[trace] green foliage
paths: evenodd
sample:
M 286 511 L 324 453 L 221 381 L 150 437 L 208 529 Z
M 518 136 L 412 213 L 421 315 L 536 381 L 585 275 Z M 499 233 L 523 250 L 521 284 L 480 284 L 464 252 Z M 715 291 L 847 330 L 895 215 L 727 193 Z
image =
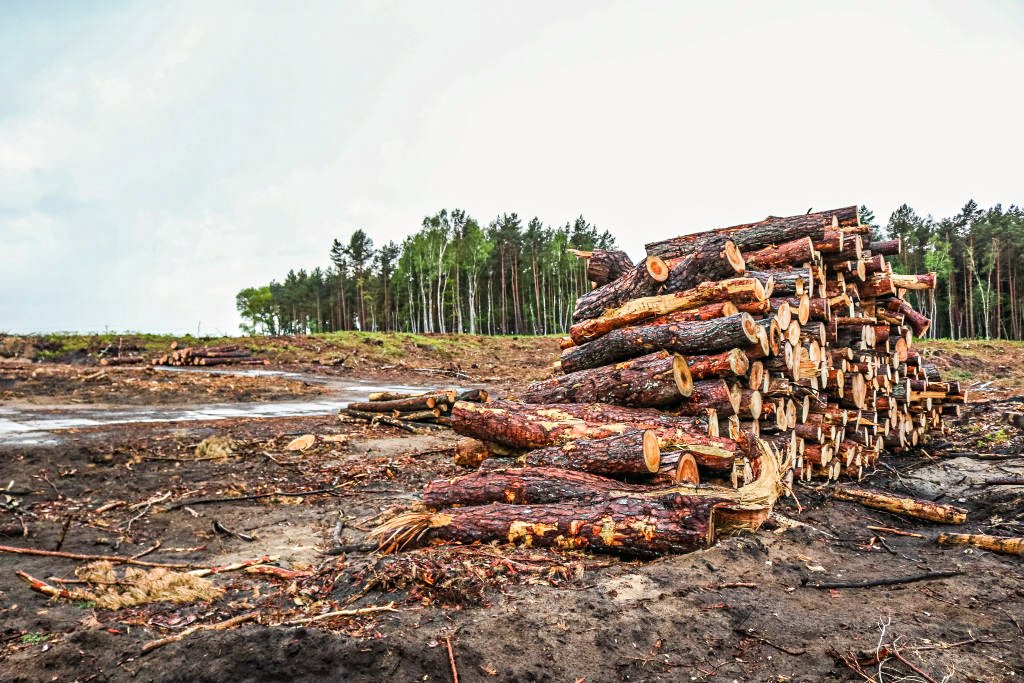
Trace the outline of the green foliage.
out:
M 20 640 L 24 644 L 36 644 L 43 643 L 49 640 L 50 636 L 49 635 L 36 632 L 30 632 L 22 635 Z
M 365 230 L 355 230 L 347 240 L 334 239 L 329 249 L 330 269 L 290 270 L 283 280 L 244 289 L 235 297 L 244 333 L 269 335 L 359 330 L 422 333 L 548 334 L 562 331 L 567 326 L 575 299 L 589 288 L 584 263 L 568 252 L 569 247 L 583 250 L 615 248 L 615 240 L 608 231 L 601 231 L 581 216 L 561 227 L 546 226 L 538 217 L 525 222 L 515 213 L 502 213 L 485 226 L 461 209 L 443 210 L 424 218 L 418 230 L 399 244 L 390 242 L 377 249 Z

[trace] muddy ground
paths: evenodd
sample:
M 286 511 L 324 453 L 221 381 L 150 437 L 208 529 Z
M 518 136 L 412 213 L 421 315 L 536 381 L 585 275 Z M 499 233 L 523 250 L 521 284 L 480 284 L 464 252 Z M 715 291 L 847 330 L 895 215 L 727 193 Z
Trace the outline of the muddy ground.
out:
M 87 600 L 50 600 L 30 590 L 14 571 L 48 581 L 73 580 L 81 560 L 0 553 L 0 681 L 117 681 L 452 680 L 452 659 L 460 681 L 832 681 L 863 680 L 1010 681 L 1024 674 L 1024 565 L 1021 558 L 938 546 L 928 540 L 870 531 L 869 524 L 935 535 L 942 528 L 830 499 L 828 486 L 801 486 L 777 507 L 784 519 L 755 534 L 725 540 L 705 551 L 641 563 L 585 554 L 499 547 L 435 548 L 382 557 L 362 546 L 366 530 L 412 504 L 427 480 L 460 472 L 451 462 L 451 435 L 421 436 L 321 416 L 128 424 L 55 431 L 56 442 L 0 446 L 0 544 L 74 553 L 132 555 L 150 550 L 141 560 L 211 567 L 268 556 L 295 573 L 285 577 L 234 570 L 210 577 L 225 593 L 212 601 L 101 609 Z M 1012 384 L 981 387 L 980 398 L 949 433 L 915 454 L 887 458 L 866 484 L 968 507 L 969 523 L 954 530 L 1024 536 L 1024 486 L 982 486 L 987 477 L 1024 475 L 1024 434 L 1005 417 L 1024 409 L 1012 396 Z M 958 576 L 890 587 L 822 590 L 810 586 L 819 581 L 855 580 L 944 570 L 959 571 Z M 252 612 L 252 621 L 226 631 L 203 631 L 143 654 L 144 643 Z M 899 654 L 856 671 L 845 661 L 882 643 Z M 266 393 L 232 395 L 230 388 L 202 389 L 219 400 L 274 400 L 280 390 L 267 378 Z M 228 451 L 197 451 L 197 444 L 216 435 L 231 439 Z M 288 443 L 304 433 L 318 437 L 309 451 L 288 451 Z M 383 610 L 309 621 L 315 614 L 376 607 Z M 19 401 L 46 402 L 29 387 L 13 386 Z M 230 375 L 208 375 L 201 382 L 235 382 Z M 79 399 L 109 402 L 110 395 L 79 395 Z

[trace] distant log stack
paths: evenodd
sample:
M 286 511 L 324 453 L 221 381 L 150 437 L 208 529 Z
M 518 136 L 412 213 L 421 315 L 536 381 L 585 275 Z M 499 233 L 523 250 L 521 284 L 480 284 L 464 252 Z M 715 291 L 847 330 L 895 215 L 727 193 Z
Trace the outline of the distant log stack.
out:
M 198 347 L 187 347 L 171 351 L 152 360 L 152 365 L 175 366 L 213 366 L 239 364 L 244 365 L 268 365 L 270 361 L 254 358 L 248 350 L 238 345 L 220 345 L 222 346 Z
M 588 260 L 588 276 L 596 287 L 578 300 L 553 378 L 530 384 L 515 400 L 481 406 L 454 403 L 451 428 L 466 437 L 457 447 L 456 462 L 477 472 L 428 485 L 425 503 L 436 512 L 400 516 L 374 533 L 391 550 L 416 541 L 502 541 L 640 555 L 688 550 L 708 544 L 720 535 L 758 527 L 779 495 L 797 480 L 859 480 L 885 451 L 900 453 L 926 441 L 947 415 L 956 415 L 966 396 L 957 382 L 944 382 L 910 345 L 931 323 L 903 298 L 905 291 L 934 289 L 935 274 L 896 274 L 885 258 L 900 254 L 900 240 L 873 241 L 855 206 L 762 221 L 650 243 L 644 260 L 631 265 L 621 252 L 573 252 Z M 685 523 L 674 513 L 680 509 L 690 515 Z
M 394 392 L 388 391 L 371 393 L 366 402 L 351 402 L 340 414 L 343 418 L 392 426 L 413 433 L 428 433 L 435 429 L 442 429 L 450 426 L 452 407 L 459 401 L 471 403 L 487 403 L 489 399 L 488 393 L 482 389 L 472 389 L 461 392 L 453 389 L 422 392 Z

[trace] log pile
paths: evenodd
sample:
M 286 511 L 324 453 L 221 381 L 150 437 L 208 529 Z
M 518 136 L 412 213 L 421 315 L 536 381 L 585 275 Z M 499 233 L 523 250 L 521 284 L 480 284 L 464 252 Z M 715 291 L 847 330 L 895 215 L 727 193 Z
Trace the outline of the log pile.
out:
M 371 393 L 366 402 L 353 402 L 341 411 L 341 416 L 348 419 L 392 426 L 413 433 L 427 433 L 437 428 L 448 428 L 451 424 L 451 408 L 459 401 L 467 403 L 486 403 L 490 398 L 484 389 L 473 389 L 461 392 L 452 389 L 413 393 L 384 391 Z
M 198 347 L 185 347 L 157 357 L 151 361 L 151 365 L 176 366 L 212 366 L 236 364 L 247 365 L 266 365 L 270 362 L 263 359 L 255 359 L 248 350 L 238 345 L 224 345 L 220 346 Z
M 873 240 L 854 206 L 697 233 L 647 244 L 647 258 L 632 266 L 617 252 L 579 252 L 596 287 L 579 299 L 552 378 L 529 385 L 516 400 L 482 404 L 454 403 L 450 426 L 465 438 L 456 449 L 456 462 L 477 472 L 428 485 L 423 500 L 430 511 L 408 513 L 373 532 L 386 548 L 395 549 L 412 542 L 494 540 L 563 547 L 581 547 L 630 555 L 652 555 L 701 547 L 723 533 L 758 527 L 776 499 L 796 481 L 860 479 L 884 452 L 903 452 L 919 444 L 949 416 L 958 415 L 966 396 L 957 381 L 946 381 L 910 346 L 928 330 L 929 320 L 913 309 L 905 293 L 935 288 L 935 274 L 896 274 L 887 259 L 900 253 L 900 240 Z

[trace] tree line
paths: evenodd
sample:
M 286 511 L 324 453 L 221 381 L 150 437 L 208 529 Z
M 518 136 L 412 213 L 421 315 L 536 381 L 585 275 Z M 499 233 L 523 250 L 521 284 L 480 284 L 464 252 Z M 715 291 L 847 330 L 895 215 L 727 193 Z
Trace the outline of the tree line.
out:
M 615 240 L 608 231 L 600 231 L 583 217 L 559 227 L 545 225 L 538 217 L 525 222 L 515 213 L 503 213 L 484 226 L 462 209 L 444 210 L 424 218 L 419 229 L 400 243 L 389 242 L 378 248 L 364 230 L 355 230 L 346 241 L 335 239 L 329 249 L 330 267 L 289 271 L 283 280 L 241 290 L 235 300 L 245 334 L 300 334 L 345 330 L 401 331 L 421 333 L 520 334 L 555 334 L 567 328 L 575 301 L 588 287 L 584 264 L 567 250 L 615 249 Z
M 397 244 L 392 241 L 378 248 L 363 230 L 356 230 L 347 241 L 334 240 L 329 252 L 331 267 L 290 271 L 282 281 L 240 291 L 236 301 L 245 334 L 295 334 L 354 329 L 392 331 L 486 334 L 556 334 L 568 328 L 575 300 L 589 288 L 583 263 L 567 250 L 615 249 L 614 237 L 581 217 L 561 227 L 546 226 L 536 217 L 524 223 L 516 213 L 502 214 L 485 226 L 459 208 L 425 217 L 418 231 Z M 930 337 L 1024 339 L 1024 209 L 1014 205 L 983 208 L 970 199 L 956 215 L 943 218 L 922 215 L 904 203 L 881 226 L 869 208 L 861 206 L 861 221 L 873 226 L 874 238 L 900 238 L 904 247 L 900 256 L 887 259 L 898 273 L 936 272 L 938 285 L 934 291 L 908 293 L 914 306 L 932 318 Z
M 904 246 L 901 256 L 888 258 L 897 272 L 937 272 L 937 287 L 934 291 L 912 293 L 917 309 L 929 313 L 932 320 L 929 336 L 955 339 L 970 338 L 999 338 L 1019 340 L 1024 337 L 1024 209 L 1014 205 L 1005 208 L 999 204 L 984 209 L 971 199 L 953 216 L 936 219 L 930 215 L 922 216 L 905 203 L 892 213 L 885 229 L 890 238 L 900 237 Z

